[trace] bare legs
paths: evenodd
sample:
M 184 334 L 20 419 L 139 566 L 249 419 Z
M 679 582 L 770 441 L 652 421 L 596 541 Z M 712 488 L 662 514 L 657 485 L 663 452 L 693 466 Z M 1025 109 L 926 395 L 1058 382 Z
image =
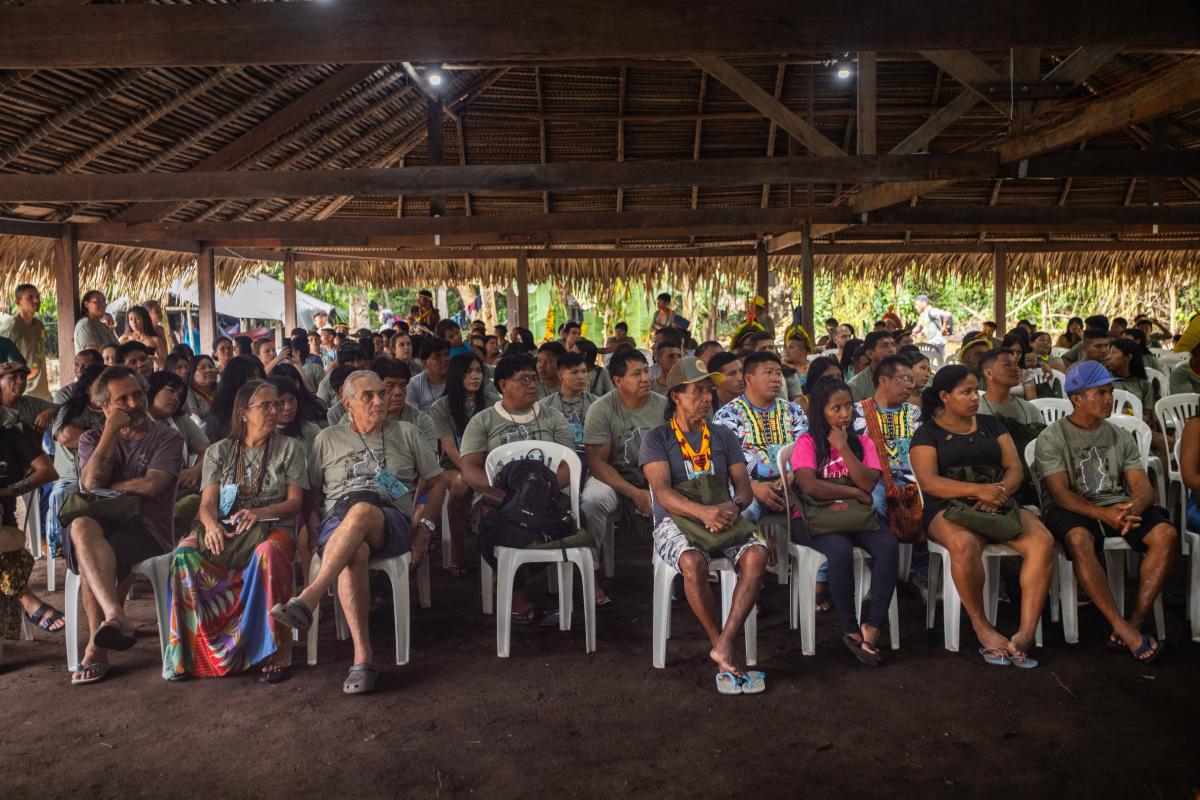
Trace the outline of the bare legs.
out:
M 702 554 L 694 550 L 685 550 L 680 559 L 679 568 L 684 580 L 685 594 L 691 608 L 713 644 L 709 655 L 722 672 L 742 673 L 740 661 L 736 658 L 734 645 L 759 594 L 767 560 L 767 550 L 762 547 L 751 547 L 744 551 L 738 561 L 739 578 L 733 596 L 729 616 L 722 629 L 719 619 L 719 612 L 708 581 L 708 563 Z

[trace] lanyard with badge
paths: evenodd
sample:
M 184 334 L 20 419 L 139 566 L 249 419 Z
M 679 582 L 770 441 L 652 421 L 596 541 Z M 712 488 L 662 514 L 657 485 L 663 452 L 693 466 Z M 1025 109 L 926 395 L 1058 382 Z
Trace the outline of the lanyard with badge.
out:
M 391 499 L 399 499 L 409 492 L 408 488 L 388 469 L 386 459 L 386 447 L 385 430 L 380 430 L 381 446 L 379 457 L 371 450 L 362 434 L 355 430 L 365 450 L 376 464 L 377 468 L 373 480 L 378 490 Z

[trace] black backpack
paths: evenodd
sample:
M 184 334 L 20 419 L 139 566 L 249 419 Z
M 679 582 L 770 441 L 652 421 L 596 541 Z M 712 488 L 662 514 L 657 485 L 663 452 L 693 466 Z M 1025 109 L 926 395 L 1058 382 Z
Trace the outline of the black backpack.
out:
M 506 493 L 503 503 L 497 508 L 489 508 L 482 514 L 479 525 L 481 555 L 492 567 L 496 567 L 493 548 L 499 546 L 521 548 L 534 543 L 565 539 L 577 530 L 569 497 L 560 490 L 556 474 L 539 458 L 534 456 L 510 461 L 503 466 L 493 481 L 493 485 Z

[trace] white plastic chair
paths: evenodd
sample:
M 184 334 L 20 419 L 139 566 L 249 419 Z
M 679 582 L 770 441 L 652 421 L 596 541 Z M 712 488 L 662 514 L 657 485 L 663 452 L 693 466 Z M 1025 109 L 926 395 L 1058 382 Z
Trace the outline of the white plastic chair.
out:
M 150 580 L 154 594 L 160 643 L 160 657 L 165 658 L 165 652 L 169 638 L 169 571 L 172 552 L 137 563 L 131 573 L 143 575 Z M 82 618 L 81 607 L 82 579 L 78 574 L 68 569 L 66 573 L 64 593 L 64 604 L 66 652 L 68 669 L 73 672 L 78 669 L 81 657 L 79 626 Z
M 1072 563 L 1067 557 L 1065 547 L 1057 543 L 1056 574 L 1057 590 L 1060 606 L 1060 614 L 1066 642 L 1074 644 L 1079 641 L 1078 612 L 1078 587 Z M 1124 539 L 1117 537 L 1106 537 L 1103 546 L 1109 586 L 1117 606 L 1118 613 L 1124 615 L 1125 579 L 1125 555 L 1134 553 Z M 1040 498 L 1042 492 L 1041 479 L 1037 469 L 1035 451 L 1036 442 L 1030 442 L 1025 449 L 1024 458 L 1036 477 L 1034 482 Z M 1158 639 L 1165 642 L 1165 626 L 1161 593 L 1154 602 L 1154 613 Z M 1138 442 L 1144 468 L 1149 450 L 1149 435 L 1143 440 L 1135 435 Z M 1145 427 L 1144 421 L 1129 419 Z
M 1131 416 L 1140 420 L 1143 418 L 1143 405 L 1140 398 L 1127 390 L 1113 389 L 1113 396 L 1114 400 L 1113 413 L 1114 416 Z
M 953 580 L 952 567 L 949 551 L 931 538 L 927 542 L 929 551 L 928 600 L 926 612 L 926 629 L 933 629 L 935 618 L 939 575 L 942 574 L 941 592 L 943 608 L 943 628 L 945 649 L 952 652 L 959 652 L 962 607 L 960 595 Z M 997 543 L 987 543 L 982 550 L 981 557 L 985 573 L 984 591 L 985 615 L 989 622 L 994 625 L 998 614 L 1000 558 L 1021 556 L 1008 545 Z M 1039 618 L 1035 636 L 1036 646 L 1041 647 L 1043 643 L 1042 623 Z
M 1038 409 L 1043 424 L 1049 425 L 1070 414 L 1074 408 L 1069 400 L 1058 398 L 1038 398 L 1028 402 Z
M 494 596 L 497 628 L 497 656 L 508 657 L 510 652 L 513 583 L 517 569 L 527 563 L 555 564 L 557 569 L 560 624 L 560 630 L 570 631 L 573 609 L 573 565 L 579 569 L 581 576 L 585 626 L 585 647 L 588 654 L 596 650 L 595 563 L 591 547 L 564 548 L 556 548 L 543 549 L 496 547 L 498 580 L 493 581 L 494 572 L 485 560 L 481 558 L 481 583 L 484 613 L 490 613 Z M 570 474 L 569 488 L 572 513 L 578 527 L 579 523 L 580 482 L 582 470 L 578 455 L 571 449 L 556 443 L 533 440 L 505 444 L 490 452 L 485 461 L 485 472 L 490 482 L 494 480 L 502 465 L 513 459 L 530 457 L 539 452 L 543 461 L 554 472 L 561 463 L 566 463 Z
M 815 654 L 815 636 L 816 614 L 815 606 L 816 578 L 819 568 L 828 559 L 816 549 L 790 542 L 790 528 L 786 551 L 789 565 L 790 584 L 789 589 L 789 625 L 792 630 L 800 628 L 803 655 Z M 861 621 L 861 608 L 870 584 L 869 574 L 865 562 L 870 555 L 860 548 L 854 548 L 855 608 L 856 617 Z M 889 637 L 892 649 L 899 649 L 900 643 L 897 596 L 894 587 L 889 610 Z M 779 454 L 780 473 L 786 475 L 783 468 L 790 463 L 795 444 L 782 448 Z M 790 481 L 784 480 L 785 518 L 791 520 Z M 908 557 L 911 561 L 911 544 L 908 550 Z
M 1187 419 L 1200 411 L 1200 397 L 1195 393 L 1178 393 L 1164 397 L 1155 403 L 1155 415 L 1158 420 L 1160 429 L 1165 434 L 1173 433 L 1177 436 L 1181 433 Z M 1166 468 L 1168 502 L 1177 490 L 1182 494 L 1186 494 L 1183 490 L 1182 474 L 1178 454 L 1178 449 L 1174 448 L 1167 451 L 1168 462 Z
M 661 669 L 666 666 L 666 645 L 671 629 L 671 592 L 675 577 L 680 574 L 654 553 L 652 560 L 654 571 L 652 639 L 652 659 L 654 667 Z M 727 621 L 738 578 L 733 565 L 728 559 L 720 558 L 709 561 L 709 573 L 720 577 L 722 602 L 721 619 L 722 627 Z M 752 607 L 743 627 L 746 661 L 748 666 L 757 665 L 757 609 Z
M 918 350 L 930 360 L 931 365 L 935 370 L 943 365 L 943 356 L 941 350 L 935 345 L 923 342 L 915 344 Z
M 44 522 L 40 509 L 40 489 L 34 489 L 23 496 L 25 511 L 24 528 L 28 536 L 30 551 L 35 559 L 46 559 L 46 568 L 47 591 L 52 592 L 56 591 L 56 560 L 50 556 L 48 542 L 44 542 Z
M 1154 474 L 1158 504 L 1166 509 L 1168 500 L 1161 461 L 1150 453 L 1153 436 L 1151 429 L 1140 416 L 1113 415 L 1107 420 L 1111 424 L 1128 431 L 1133 435 L 1137 443 L 1147 471 Z
M 1068 352 L 1070 348 L 1058 347 L 1052 347 L 1050 352 L 1050 356 L 1057 359 L 1061 358 L 1064 354 Z
M 1063 399 L 1067 399 L 1065 388 L 1066 382 L 1065 373 L 1061 371 L 1052 369 L 1051 372 L 1051 382 L 1057 379 Z

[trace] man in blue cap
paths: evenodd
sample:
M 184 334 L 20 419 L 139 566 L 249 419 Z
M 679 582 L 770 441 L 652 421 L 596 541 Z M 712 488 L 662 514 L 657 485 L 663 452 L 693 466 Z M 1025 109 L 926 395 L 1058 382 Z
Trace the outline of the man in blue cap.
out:
M 1071 414 L 1049 426 L 1036 440 L 1036 468 L 1044 482 L 1042 518 L 1056 540 L 1064 544 L 1079 583 L 1112 627 L 1109 645 L 1127 648 L 1139 662 L 1148 663 L 1158 657 L 1164 645 L 1141 630 L 1164 583 L 1178 546 L 1178 533 L 1163 510 L 1154 505 L 1155 492 L 1147 476 L 1139 448 L 1132 434 L 1107 422 L 1113 407 L 1113 377 L 1101 363 L 1089 360 L 1076 363 L 1067 372 L 1064 388 L 1074 408 Z M 1132 549 L 1144 555 L 1135 605 L 1127 617 L 1121 618 L 1100 561 L 1105 538 L 1122 537 Z

